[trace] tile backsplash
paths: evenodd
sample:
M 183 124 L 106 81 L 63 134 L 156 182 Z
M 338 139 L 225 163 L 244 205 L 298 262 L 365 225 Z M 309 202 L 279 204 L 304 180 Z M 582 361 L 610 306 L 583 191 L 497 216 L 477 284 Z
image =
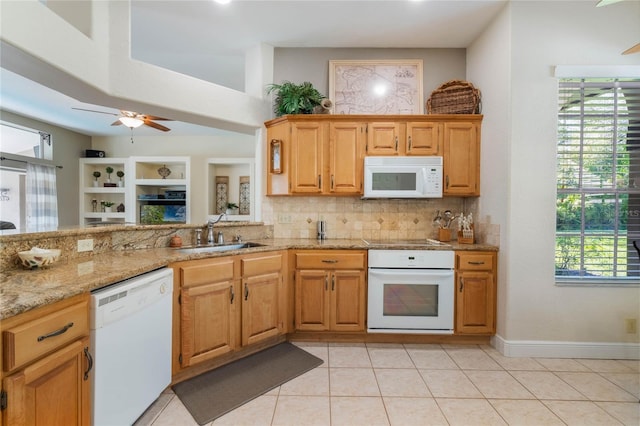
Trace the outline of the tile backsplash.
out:
M 432 225 L 437 211 L 451 210 L 455 215 L 472 213 L 477 217 L 477 199 L 451 198 L 420 200 L 390 200 L 386 199 L 374 200 L 363 200 L 352 197 L 303 197 L 267 197 L 263 202 L 263 221 L 274 225 L 274 237 L 285 238 L 315 238 L 317 233 L 317 221 L 324 220 L 327 225 L 327 239 L 356 239 L 360 238 L 381 239 L 405 239 L 438 238 L 438 229 Z

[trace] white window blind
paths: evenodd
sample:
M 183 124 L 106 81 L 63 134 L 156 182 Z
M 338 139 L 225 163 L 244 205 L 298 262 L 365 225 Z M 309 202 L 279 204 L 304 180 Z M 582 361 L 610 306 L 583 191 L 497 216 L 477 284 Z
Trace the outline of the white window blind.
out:
M 576 279 L 588 282 L 596 280 L 640 283 L 640 248 L 640 217 L 640 79 L 593 79 L 561 79 L 559 86 L 557 169 L 556 263 L 557 279 Z

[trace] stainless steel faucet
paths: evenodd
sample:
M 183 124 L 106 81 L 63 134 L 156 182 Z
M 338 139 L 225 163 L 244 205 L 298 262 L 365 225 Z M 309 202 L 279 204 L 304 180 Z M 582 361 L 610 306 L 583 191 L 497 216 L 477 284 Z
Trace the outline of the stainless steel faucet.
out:
M 213 227 L 216 223 L 218 223 L 225 215 L 226 217 L 226 213 L 222 213 L 217 219 L 213 220 L 209 220 L 207 224 L 208 228 L 208 244 L 214 244 L 215 242 Z

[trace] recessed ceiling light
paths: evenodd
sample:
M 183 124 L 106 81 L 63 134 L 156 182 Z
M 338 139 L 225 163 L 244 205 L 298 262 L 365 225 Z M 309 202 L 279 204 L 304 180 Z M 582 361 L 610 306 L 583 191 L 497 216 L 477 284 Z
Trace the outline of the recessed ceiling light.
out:
M 221 4 L 227 4 L 231 2 L 231 0 L 214 0 L 216 3 Z

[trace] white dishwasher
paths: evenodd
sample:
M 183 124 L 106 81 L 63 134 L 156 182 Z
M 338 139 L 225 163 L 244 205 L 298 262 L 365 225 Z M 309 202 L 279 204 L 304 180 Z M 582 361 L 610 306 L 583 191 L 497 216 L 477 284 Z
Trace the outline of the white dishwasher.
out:
M 172 299 L 173 269 L 161 269 L 132 278 L 92 292 L 91 303 L 91 342 L 94 354 L 94 363 L 92 387 L 92 426 L 116 426 L 131 425 L 155 400 L 171 381 Z

